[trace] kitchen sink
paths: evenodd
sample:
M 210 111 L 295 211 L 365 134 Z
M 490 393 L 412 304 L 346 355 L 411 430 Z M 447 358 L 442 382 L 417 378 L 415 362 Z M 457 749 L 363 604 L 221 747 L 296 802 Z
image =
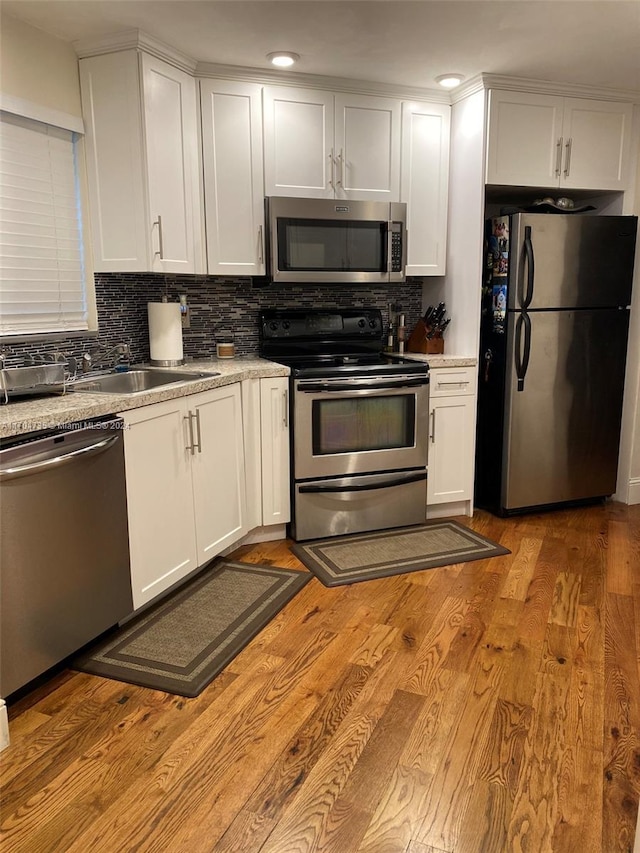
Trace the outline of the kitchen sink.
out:
M 68 385 L 67 390 L 97 393 L 122 394 L 133 394 L 153 390 L 167 386 L 187 383 L 220 375 L 218 372 L 186 372 L 171 370 L 140 368 L 121 372 L 115 372 L 97 376 L 78 379 Z

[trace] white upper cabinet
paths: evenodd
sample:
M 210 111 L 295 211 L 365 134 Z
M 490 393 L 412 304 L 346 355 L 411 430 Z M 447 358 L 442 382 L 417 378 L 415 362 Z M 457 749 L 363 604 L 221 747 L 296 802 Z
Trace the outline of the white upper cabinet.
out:
M 87 157 L 95 271 L 135 271 L 193 273 L 203 272 L 202 253 L 196 86 L 193 77 L 165 62 L 137 50 L 127 50 L 80 59 L 80 72 L 83 112 L 86 127 Z
M 552 95 L 493 90 L 490 94 L 486 182 L 492 184 L 574 189 L 621 190 L 626 188 L 628 180 L 632 106 L 624 103 L 559 97 Z
M 399 201 L 400 163 L 401 103 L 393 99 L 369 96 L 345 95 L 335 95 L 335 146 L 334 153 L 336 165 L 335 184 L 337 197 L 350 199 Z
M 560 185 L 566 188 L 582 188 L 610 190 L 622 190 L 628 187 L 632 114 L 632 104 L 565 98 L 563 130 L 564 159 Z
M 393 99 L 371 96 L 334 94 L 329 92 L 274 86 L 266 86 L 263 93 L 264 127 L 265 195 L 399 201 L 400 150 L 400 102 Z
M 261 88 L 258 84 L 222 80 L 202 79 L 200 85 L 202 124 L 207 256 L 207 269 L 210 275 L 264 275 L 264 213 L 262 135 Z
M 401 201 L 407 203 L 408 251 L 406 273 L 414 276 L 441 275 L 445 273 L 448 195 L 450 124 L 450 106 L 443 104 L 430 104 L 419 102 L 404 102 L 402 109 Z
M 333 94 L 317 90 L 266 86 L 263 91 L 265 196 L 334 197 L 335 166 L 334 157 L 334 115 Z

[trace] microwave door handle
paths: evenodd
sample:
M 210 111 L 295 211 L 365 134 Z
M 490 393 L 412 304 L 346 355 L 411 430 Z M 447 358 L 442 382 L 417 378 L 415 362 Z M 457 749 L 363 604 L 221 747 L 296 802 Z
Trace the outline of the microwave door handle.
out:
M 393 225 L 393 221 L 389 220 L 387 223 L 387 270 L 386 270 L 389 280 L 391 280 L 392 270 L 392 245 Z

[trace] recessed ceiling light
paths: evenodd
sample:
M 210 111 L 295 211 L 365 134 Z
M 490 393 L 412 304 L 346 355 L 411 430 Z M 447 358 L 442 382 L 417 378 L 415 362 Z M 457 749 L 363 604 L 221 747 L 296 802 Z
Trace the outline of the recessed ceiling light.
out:
M 280 67 L 290 67 L 300 58 L 298 54 L 292 52 L 278 51 L 279 52 L 274 52 L 267 55 L 267 59 L 274 65 Z
M 449 73 L 447 74 L 441 75 L 435 78 L 437 83 L 438 83 L 443 87 L 449 89 L 457 88 L 464 79 L 464 75 L 456 73 Z

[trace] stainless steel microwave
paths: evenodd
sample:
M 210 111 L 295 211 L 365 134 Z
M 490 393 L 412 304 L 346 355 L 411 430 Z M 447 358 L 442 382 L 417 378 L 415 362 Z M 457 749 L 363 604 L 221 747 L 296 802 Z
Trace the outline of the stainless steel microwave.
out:
M 400 203 L 283 197 L 266 198 L 268 273 L 272 281 L 278 283 L 363 283 L 380 284 L 405 281 L 407 239 L 406 230 L 406 204 Z

